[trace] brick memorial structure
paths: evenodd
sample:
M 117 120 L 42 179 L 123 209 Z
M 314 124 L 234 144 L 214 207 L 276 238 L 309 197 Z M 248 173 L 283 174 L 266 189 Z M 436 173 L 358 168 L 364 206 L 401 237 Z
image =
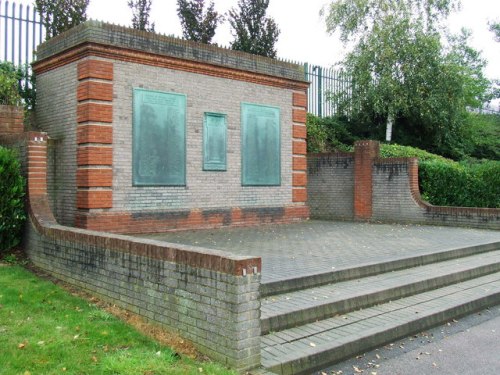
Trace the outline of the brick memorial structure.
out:
M 305 128 L 307 83 L 301 66 L 261 57 L 93 21 L 89 21 L 40 45 L 33 67 L 37 75 L 37 124 L 49 136 L 48 190 L 51 207 L 58 222 L 65 225 L 121 233 L 159 232 L 164 230 L 290 222 L 308 218 Z

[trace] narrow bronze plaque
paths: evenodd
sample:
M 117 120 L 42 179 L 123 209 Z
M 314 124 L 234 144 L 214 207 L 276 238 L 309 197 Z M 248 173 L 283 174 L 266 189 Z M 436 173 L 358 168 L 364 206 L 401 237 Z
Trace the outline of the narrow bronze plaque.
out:
M 279 108 L 254 104 L 242 103 L 242 184 L 253 186 L 273 186 L 281 184 L 280 145 L 280 112 Z
M 224 114 L 214 113 L 205 113 L 204 116 L 203 143 L 203 170 L 210 171 L 225 171 L 227 167 L 226 162 L 227 136 L 227 130 L 226 117 Z
M 185 185 L 186 141 L 186 95 L 139 89 L 134 89 L 133 94 L 133 185 L 155 185 L 174 186 Z

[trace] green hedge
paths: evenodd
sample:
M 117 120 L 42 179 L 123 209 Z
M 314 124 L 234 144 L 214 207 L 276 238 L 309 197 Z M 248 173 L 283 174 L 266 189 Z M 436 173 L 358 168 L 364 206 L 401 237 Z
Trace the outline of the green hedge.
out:
M 419 161 L 419 177 L 420 189 L 423 199 L 434 205 L 443 206 L 478 207 L 500 208 L 500 161 L 485 161 L 473 163 L 457 162 L 413 147 L 382 144 L 381 149 L 381 157 L 417 157 Z
M 21 175 L 19 162 L 14 152 L 0 146 L 0 253 L 15 246 L 20 242 L 23 223 L 26 217 L 24 208 L 25 180 Z

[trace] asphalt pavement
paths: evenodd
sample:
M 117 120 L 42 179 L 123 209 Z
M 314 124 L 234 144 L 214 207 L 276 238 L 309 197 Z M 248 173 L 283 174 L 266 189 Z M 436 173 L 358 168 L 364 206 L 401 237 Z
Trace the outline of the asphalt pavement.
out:
M 443 375 L 500 375 L 500 305 L 450 322 L 446 324 L 398 341 L 314 373 L 318 375 Z

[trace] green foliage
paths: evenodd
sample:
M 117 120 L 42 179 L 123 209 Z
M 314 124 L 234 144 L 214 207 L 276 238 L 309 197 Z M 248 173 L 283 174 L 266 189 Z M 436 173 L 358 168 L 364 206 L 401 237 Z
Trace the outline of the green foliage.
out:
M 471 124 L 470 129 L 472 141 L 472 148 L 468 155 L 474 158 L 483 159 L 500 160 L 500 115 L 496 114 L 481 114 L 474 113 L 470 114 Z
M 133 28 L 136 29 L 150 32 L 154 32 L 154 23 L 150 24 L 149 20 L 152 0 L 129 0 L 128 3 L 129 8 L 132 10 L 133 16 L 132 20 Z
M 472 163 L 464 162 L 457 162 L 416 148 L 394 144 L 382 144 L 380 148 L 381 157 L 417 157 L 419 161 L 419 177 L 420 189 L 423 199 L 434 205 L 443 206 L 483 207 L 500 208 L 500 161 L 485 161 Z
M 156 342 L 94 304 L 70 294 L 52 282 L 38 278 L 26 270 L 18 266 L 0 266 L 0 284 L 2 288 L 0 295 L 0 329 L 8 329 L 8 334 L 0 334 L 0 374 L 105 374 L 135 375 L 140 374 L 164 374 L 175 375 L 196 374 L 219 375 L 233 375 L 237 373 L 224 368 L 221 364 L 208 362 L 197 362 L 175 352 L 169 347 Z M 169 338 L 165 330 L 162 338 Z
M 212 39 L 215 35 L 215 31 L 219 23 L 223 20 L 223 16 L 218 14 L 214 7 L 214 3 L 212 0 L 205 11 L 205 0 L 177 0 L 177 12 L 180 19 L 183 31 L 183 37 L 188 40 L 191 40 L 207 44 L 210 44 Z
M 355 46 L 343 62 L 344 68 L 352 78 L 348 91 L 353 94 L 340 93 L 336 99 L 340 101 L 342 113 L 350 118 L 354 129 L 366 133 L 357 135 L 380 140 L 384 139 L 386 125 L 392 118 L 394 125 L 393 140 L 397 143 L 415 146 L 456 158 L 466 154 L 470 145 L 467 136 L 468 108 L 479 108 L 488 98 L 489 82 L 483 75 L 484 61 L 478 52 L 468 46 L 469 33 L 463 31 L 460 35 L 449 37 L 445 43 L 438 31 L 441 22 L 453 9 L 458 1 L 452 0 L 434 1 L 403 0 L 399 1 L 381 0 L 341 0 L 331 4 L 326 19 L 329 32 L 340 30 L 342 40 L 354 42 Z
M 339 151 L 351 151 L 353 147 L 347 146 L 352 144 L 356 139 L 349 132 L 345 121 L 337 117 L 329 117 L 321 118 L 309 113 L 308 112 L 306 125 L 307 129 L 307 151 L 313 153 Z
M 231 43 L 231 49 L 237 50 L 263 56 L 275 58 L 276 54 L 275 44 L 277 41 L 280 31 L 274 19 L 265 16 L 269 5 L 269 0 L 239 0 L 238 3 L 239 10 L 232 8 L 228 13 L 228 18 L 234 39 Z
M 12 105 L 16 106 L 21 104 L 21 97 L 18 89 L 19 83 L 19 78 L 18 72 L 14 65 L 8 62 L 0 62 L 0 104 L 5 105 Z
M 24 103 L 24 106 L 28 109 L 34 108 L 36 102 L 35 77 L 32 72 L 31 67 L 27 64 L 17 67 L 12 63 L 4 61 L 5 62 L 0 62 L 0 104 L 7 105 L 20 105 Z
M 500 162 L 496 161 L 490 161 L 478 164 L 466 164 L 454 162 L 432 161 L 424 161 L 419 163 L 419 176 L 422 194 L 423 198 L 435 205 L 446 206 L 479 207 L 483 207 L 500 208 Z
M 385 143 L 380 145 L 380 156 L 384 158 L 405 158 L 416 157 L 420 161 L 433 161 L 452 162 L 452 161 L 441 156 L 428 152 L 424 150 L 409 146 L 404 146 L 396 144 L 387 144 Z
M 495 23 L 490 23 L 490 31 L 492 31 L 494 33 L 496 41 L 499 42 L 500 42 L 500 22 L 493 22 Z
M 42 22 L 46 29 L 47 34 L 46 35 L 47 39 L 58 35 L 86 21 L 87 19 L 86 11 L 90 0 L 35 0 L 35 6 L 37 11 L 41 16 Z
M 21 175 L 19 162 L 12 151 L 0 146 L 0 252 L 11 248 L 19 244 L 21 237 L 21 230 L 25 219 L 24 202 L 23 198 L 25 193 L 25 183 L 24 179 Z

